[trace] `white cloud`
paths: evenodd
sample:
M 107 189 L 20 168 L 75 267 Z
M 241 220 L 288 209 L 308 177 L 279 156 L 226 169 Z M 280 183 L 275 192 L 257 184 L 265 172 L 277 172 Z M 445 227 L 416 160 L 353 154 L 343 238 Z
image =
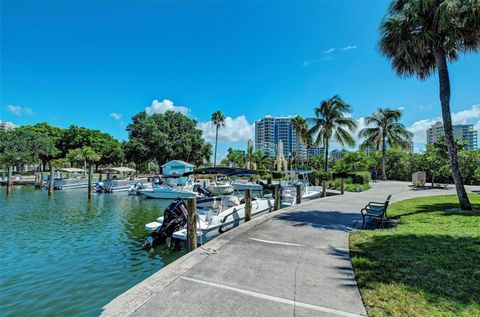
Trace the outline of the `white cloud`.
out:
M 29 115 L 34 115 L 34 114 L 31 108 L 24 107 L 20 106 L 11 105 L 7 105 L 7 110 L 13 114 L 18 115 L 16 116 Z
M 464 110 L 456 113 L 452 113 L 452 120 L 453 124 L 466 124 L 468 119 L 475 119 L 480 118 L 480 104 L 476 104 L 478 105 L 474 105 L 469 109 Z
M 120 114 L 113 112 L 115 113 L 111 113 L 110 116 L 111 117 L 116 120 L 120 120 L 122 118 L 122 114 Z
M 332 55 L 336 55 L 331 53 L 350 50 L 358 48 L 357 47 L 357 45 L 348 45 L 348 46 L 341 48 L 331 48 L 324 51 L 323 52 L 324 55 L 328 55 L 321 58 L 314 59 L 310 60 L 306 60 L 301 64 L 305 67 L 315 64 L 322 61 L 329 61 L 333 59 Z
M 357 48 L 357 45 L 351 45 L 338 49 L 341 51 L 345 51 L 355 49 Z
M 478 121 L 477 122 L 474 126 L 474 130 L 478 131 L 479 135 L 480 133 L 480 120 Z
M 169 110 L 176 111 L 181 113 L 185 115 L 189 115 L 190 109 L 186 107 L 182 106 L 178 106 L 174 105 L 173 101 L 166 99 L 164 99 L 164 100 L 160 102 L 157 100 L 153 100 L 151 106 L 145 108 L 146 113 L 149 115 L 156 113 L 162 114 Z
M 249 139 L 253 139 L 254 135 L 254 124 L 250 124 L 244 115 L 235 118 L 229 117 L 225 117 L 225 126 L 219 128 L 218 133 L 218 139 L 219 143 L 247 142 Z M 212 122 L 200 122 L 198 125 L 203 132 L 204 139 L 209 142 L 215 142 L 215 137 L 216 129 Z

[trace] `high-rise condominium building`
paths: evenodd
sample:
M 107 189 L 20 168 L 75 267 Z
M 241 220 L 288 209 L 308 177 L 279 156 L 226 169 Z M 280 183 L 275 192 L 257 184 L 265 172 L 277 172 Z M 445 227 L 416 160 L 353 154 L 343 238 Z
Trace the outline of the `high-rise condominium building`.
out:
M 466 143 L 465 149 L 477 149 L 478 147 L 477 131 L 474 130 L 472 124 L 465 125 L 453 125 L 453 129 L 454 137 L 458 140 L 467 142 Z M 433 126 L 428 129 L 426 134 L 427 140 L 427 144 L 434 143 L 438 141 L 444 137 L 444 128 L 442 122 L 436 122 Z
M 273 117 L 268 115 L 260 119 L 255 122 L 255 149 L 258 151 L 262 151 L 271 157 L 275 157 L 279 140 L 282 140 L 283 144 L 283 154 L 286 159 L 298 151 L 301 156 L 305 156 L 306 152 L 305 147 L 301 144 L 296 145 L 298 140 L 296 131 L 292 128 L 292 122 L 293 116 L 279 117 Z
M 11 122 L 5 121 L 1 121 L 0 119 L 0 131 L 6 130 L 10 130 L 13 129 L 17 127 L 17 125 L 16 125 Z

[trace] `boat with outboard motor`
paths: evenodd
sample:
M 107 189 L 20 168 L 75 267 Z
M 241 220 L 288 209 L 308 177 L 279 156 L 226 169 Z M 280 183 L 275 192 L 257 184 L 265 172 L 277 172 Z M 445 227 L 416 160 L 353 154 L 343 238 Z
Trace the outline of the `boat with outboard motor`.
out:
M 109 193 L 121 191 L 127 191 L 131 189 L 132 185 L 137 185 L 139 182 L 146 181 L 146 178 L 142 179 L 138 179 L 135 175 L 136 171 L 137 170 L 126 167 L 111 167 L 99 170 L 101 174 L 106 174 L 106 180 L 99 180 L 96 184 L 94 188 L 94 192 L 99 193 Z
M 163 176 L 154 178 L 154 183 L 152 184 L 152 188 L 137 189 L 138 194 L 149 198 L 164 199 L 189 198 L 204 197 L 199 192 L 195 191 L 195 187 L 193 183 L 193 178 L 192 176 L 184 178 L 183 175 L 172 175 L 168 176 Z M 184 179 L 184 183 L 179 181 L 180 178 Z
M 222 195 L 218 196 L 206 197 L 197 199 L 197 230 L 199 238 L 199 243 L 204 243 L 222 233 L 240 225 L 245 219 L 245 202 L 243 197 L 232 195 Z M 151 231 L 151 236 L 144 246 L 149 247 L 158 245 L 163 242 L 165 228 L 172 228 L 169 224 L 171 221 L 173 204 L 166 209 L 169 214 L 165 214 L 154 222 L 145 225 L 146 230 Z M 264 197 L 252 197 L 252 218 L 261 214 L 270 212 L 273 208 L 274 200 L 271 194 Z M 204 168 L 183 175 L 197 174 L 198 175 L 215 174 L 227 176 L 232 176 L 249 173 L 253 174 L 256 172 L 245 169 L 225 168 Z M 180 240 L 186 240 L 187 234 L 185 225 L 172 233 L 168 232 L 167 235 Z M 175 214 L 178 219 L 182 218 L 181 213 L 175 209 Z M 178 209 L 180 205 L 175 205 Z M 155 237 L 163 237 L 160 239 Z

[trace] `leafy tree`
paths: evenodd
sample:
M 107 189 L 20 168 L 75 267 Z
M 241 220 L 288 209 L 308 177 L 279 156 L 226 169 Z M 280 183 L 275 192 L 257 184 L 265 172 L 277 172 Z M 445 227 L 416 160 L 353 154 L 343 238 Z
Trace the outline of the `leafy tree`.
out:
M 432 187 L 434 187 L 436 174 L 442 171 L 449 170 L 448 150 L 444 141 L 440 141 L 432 144 L 428 144 L 424 157 L 427 167 L 431 174 Z
M 466 184 L 475 185 L 480 185 L 480 150 L 465 150 L 459 151 L 459 166 L 461 174 Z
M 329 143 L 332 138 L 336 140 L 339 144 L 344 145 L 354 146 L 355 142 L 350 132 L 353 132 L 357 127 L 357 122 L 348 116 L 352 110 L 351 106 L 344 101 L 337 95 L 329 99 L 322 101 L 319 107 L 314 109 L 315 117 L 307 119 L 314 125 L 309 131 L 309 134 L 315 139 L 314 144 L 318 146 L 318 145 L 322 144 L 325 150 L 324 170 L 327 171 L 328 167 Z
M 145 159 L 151 160 L 155 160 L 159 166 L 171 160 L 177 159 L 186 161 L 198 166 L 209 160 L 212 152 L 211 145 L 205 142 L 202 137 L 202 131 L 197 128 L 197 121 L 189 118 L 181 113 L 173 111 L 168 111 L 162 114 L 154 114 L 150 116 L 143 112 L 138 113 L 132 117 L 132 123 L 127 126 L 127 130 L 129 135 L 129 142 L 134 152 L 141 153 L 141 162 Z
M 66 158 L 71 161 L 83 162 L 83 166 L 84 174 L 86 174 L 87 164 L 93 164 L 97 162 L 101 159 L 101 155 L 91 148 L 92 147 L 84 147 L 71 150 L 67 153 Z
M 229 148 L 225 159 L 222 163 L 222 165 L 225 165 L 235 167 L 241 167 L 244 165 L 245 159 L 245 154 L 243 151 L 239 150 L 235 150 L 231 148 Z
M 37 136 L 34 132 L 23 129 L 13 129 L 15 130 L 0 131 L 0 162 L 11 168 L 11 167 L 16 166 L 18 167 L 27 164 L 32 164 L 38 161 L 37 151 L 35 151 L 36 145 L 36 140 Z
M 147 171 L 146 164 L 150 159 L 149 153 L 149 149 L 147 145 L 141 142 L 137 139 L 132 139 L 122 143 L 122 146 L 126 161 L 129 162 L 134 162 L 137 170 L 143 171 Z
M 211 120 L 213 124 L 214 124 L 216 128 L 215 143 L 214 165 L 215 167 L 216 165 L 217 145 L 218 141 L 218 132 L 219 128 L 224 126 L 225 117 L 219 109 L 212 114 Z
M 33 125 L 22 126 L 16 129 L 19 130 L 23 130 L 27 131 L 32 132 L 34 136 L 33 149 L 33 155 L 39 158 L 42 164 L 42 170 L 45 171 L 46 165 L 53 159 L 57 157 L 61 154 L 58 149 L 58 145 L 63 135 L 64 129 L 58 127 L 52 126 L 45 122 L 44 122 Z
M 382 155 L 382 177 L 385 181 L 387 179 L 386 168 L 386 155 L 387 145 L 403 149 L 407 149 L 409 145 L 409 139 L 414 135 L 406 129 L 404 125 L 398 122 L 402 114 L 401 110 L 395 110 L 387 108 L 379 108 L 378 111 L 366 118 L 367 125 L 373 125 L 373 127 L 368 127 L 363 129 L 359 132 L 359 136 L 366 138 L 362 143 L 360 147 L 361 152 L 365 150 L 369 147 L 373 147 L 378 151 L 381 147 Z
M 362 152 L 358 152 L 350 152 L 343 155 L 341 159 L 336 161 L 333 168 L 337 172 L 349 172 L 368 171 L 372 163 L 372 158 Z
M 437 71 L 439 79 L 442 115 L 452 174 L 461 208 L 465 210 L 471 210 L 472 208 L 465 189 L 459 168 L 453 133 L 450 105 L 450 82 L 447 61 L 453 62 L 458 59 L 460 53 L 475 52 L 480 48 L 480 1 L 476 0 L 393 0 L 386 16 L 380 27 L 382 34 L 379 43 L 380 49 L 386 57 L 392 61 L 392 66 L 400 76 L 411 76 L 415 75 L 422 81 Z

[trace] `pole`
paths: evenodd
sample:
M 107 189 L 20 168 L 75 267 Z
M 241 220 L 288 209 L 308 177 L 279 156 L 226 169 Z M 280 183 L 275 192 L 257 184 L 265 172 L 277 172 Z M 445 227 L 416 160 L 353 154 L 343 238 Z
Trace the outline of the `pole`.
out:
M 301 186 L 302 185 L 298 184 L 296 186 L 296 204 L 301 204 L 301 199 L 302 195 L 301 190 Z
M 245 192 L 245 222 L 247 222 L 251 220 L 252 206 L 252 198 L 251 189 L 246 189 Z
M 275 197 L 274 204 L 274 209 L 272 210 L 276 210 L 280 209 L 281 192 L 280 191 L 280 184 L 276 184 L 275 187 L 275 194 L 274 192 Z
M 44 190 L 44 174 L 42 170 L 40 173 L 40 179 L 41 177 L 40 184 L 40 189 L 43 190 Z
M 93 168 L 92 164 L 89 165 L 88 178 L 88 199 L 91 199 L 93 195 L 92 179 L 93 175 Z
M 9 195 L 11 193 L 12 185 L 12 166 L 10 165 L 8 165 L 8 169 L 7 180 L 6 194 Z
M 188 251 L 193 251 L 197 246 L 197 237 L 196 204 L 196 199 L 194 198 L 188 198 L 187 201 L 188 216 L 187 223 L 187 229 Z
M 322 199 L 324 197 L 326 197 L 326 185 L 327 187 L 326 181 L 322 181 L 322 191 L 321 195 Z
M 51 163 L 49 163 L 50 173 L 49 186 L 48 190 L 48 194 L 50 197 L 53 193 L 54 185 L 54 168 Z
M 341 181 L 341 193 L 343 196 L 344 192 L 344 179 L 342 176 Z

